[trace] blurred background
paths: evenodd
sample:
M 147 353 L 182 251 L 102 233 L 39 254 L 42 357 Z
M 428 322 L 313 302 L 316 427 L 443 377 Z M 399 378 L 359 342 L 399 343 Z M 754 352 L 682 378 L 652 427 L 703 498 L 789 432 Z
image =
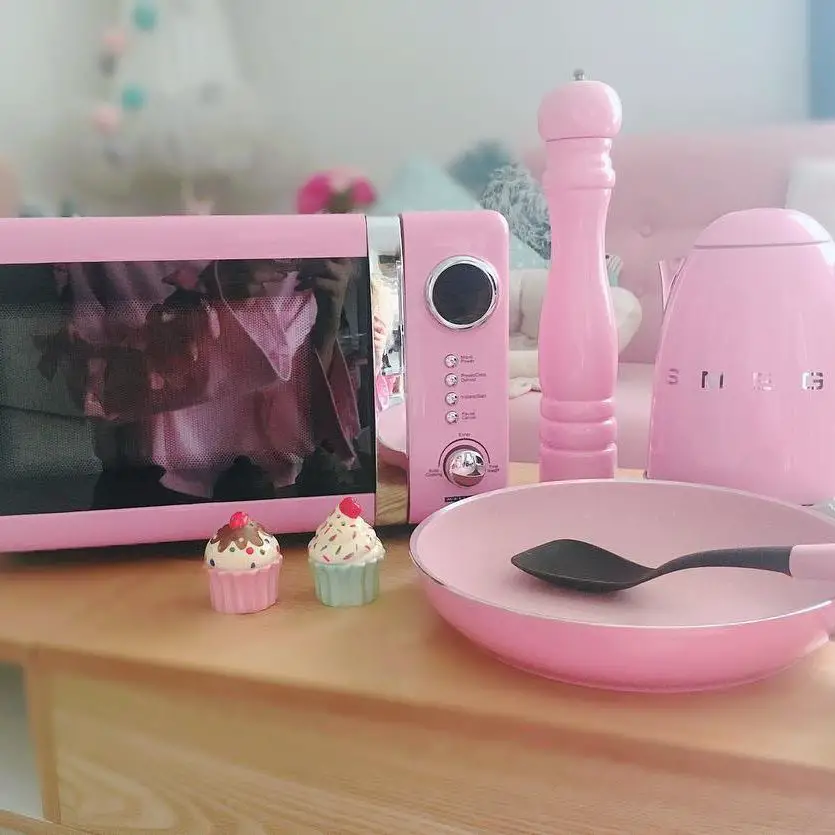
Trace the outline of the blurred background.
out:
M 363 172 L 382 194 L 403 165 L 418 156 L 443 165 L 485 140 L 495 140 L 512 155 L 536 145 L 536 110 L 544 92 L 568 79 L 577 66 L 614 86 L 624 103 L 624 132 L 689 131 L 799 121 L 810 116 L 808 14 L 805 0 L 390 0 L 2 0 L 0 14 L 0 149 L 19 184 L 19 201 L 24 214 L 294 210 L 297 188 L 318 171 L 347 167 Z

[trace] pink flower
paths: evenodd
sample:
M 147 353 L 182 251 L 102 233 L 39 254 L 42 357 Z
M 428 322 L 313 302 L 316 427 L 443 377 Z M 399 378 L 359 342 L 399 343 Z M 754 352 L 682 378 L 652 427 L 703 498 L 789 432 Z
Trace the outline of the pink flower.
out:
M 313 214 L 325 211 L 332 196 L 331 184 L 327 173 L 321 173 L 312 176 L 299 190 L 297 194 L 297 211 L 301 214 Z
M 370 206 L 376 201 L 377 197 L 376 191 L 370 181 L 365 178 L 359 178 L 353 182 L 351 187 L 353 200 L 357 206 L 366 207 Z
M 357 171 L 347 168 L 337 168 L 326 172 L 326 174 L 332 193 L 342 193 L 348 191 L 356 180 L 362 176 Z
M 312 176 L 297 192 L 297 212 L 301 214 L 328 213 L 343 213 L 366 208 L 376 201 L 376 192 L 371 182 L 360 173 L 349 169 L 340 168 L 318 173 Z

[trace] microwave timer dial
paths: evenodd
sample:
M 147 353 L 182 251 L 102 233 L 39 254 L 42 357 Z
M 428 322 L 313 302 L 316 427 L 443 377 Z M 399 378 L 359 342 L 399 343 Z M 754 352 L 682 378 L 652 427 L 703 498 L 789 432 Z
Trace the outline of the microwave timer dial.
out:
M 486 472 L 486 465 L 483 453 L 474 447 L 466 445 L 454 447 L 444 458 L 443 467 L 443 473 L 450 482 L 458 487 L 469 488 L 476 486 L 482 481 Z

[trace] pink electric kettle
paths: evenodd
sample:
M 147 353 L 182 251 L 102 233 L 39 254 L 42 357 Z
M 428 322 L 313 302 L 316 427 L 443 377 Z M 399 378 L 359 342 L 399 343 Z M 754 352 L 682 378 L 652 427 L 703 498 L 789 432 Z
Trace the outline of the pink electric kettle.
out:
M 669 265 L 661 272 L 665 312 L 654 375 L 647 473 L 648 478 L 702 483 L 743 489 L 801 504 L 814 504 L 835 497 L 835 244 L 820 224 L 802 213 L 780 209 L 755 209 L 726 214 L 705 229 L 674 274 Z

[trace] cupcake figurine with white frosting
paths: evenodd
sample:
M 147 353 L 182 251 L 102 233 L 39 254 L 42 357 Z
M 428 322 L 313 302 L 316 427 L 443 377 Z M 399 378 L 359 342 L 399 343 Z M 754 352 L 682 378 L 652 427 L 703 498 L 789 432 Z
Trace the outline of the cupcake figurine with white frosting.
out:
M 275 604 L 278 598 L 278 581 L 282 558 L 277 538 L 266 531 L 263 525 L 253 520 L 245 512 L 236 512 L 208 543 L 205 549 L 205 563 L 209 576 L 211 606 L 218 612 L 237 614 L 258 612 Z
M 309 561 L 315 585 L 316 596 L 325 605 L 335 607 L 360 606 L 374 601 L 379 593 L 379 573 L 381 564 L 385 556 L 385 550 L 373 527 L 361 517 L 361 508 L 355 499 L 349 497 L 342 500 L 315 533 L 308 546 Z

